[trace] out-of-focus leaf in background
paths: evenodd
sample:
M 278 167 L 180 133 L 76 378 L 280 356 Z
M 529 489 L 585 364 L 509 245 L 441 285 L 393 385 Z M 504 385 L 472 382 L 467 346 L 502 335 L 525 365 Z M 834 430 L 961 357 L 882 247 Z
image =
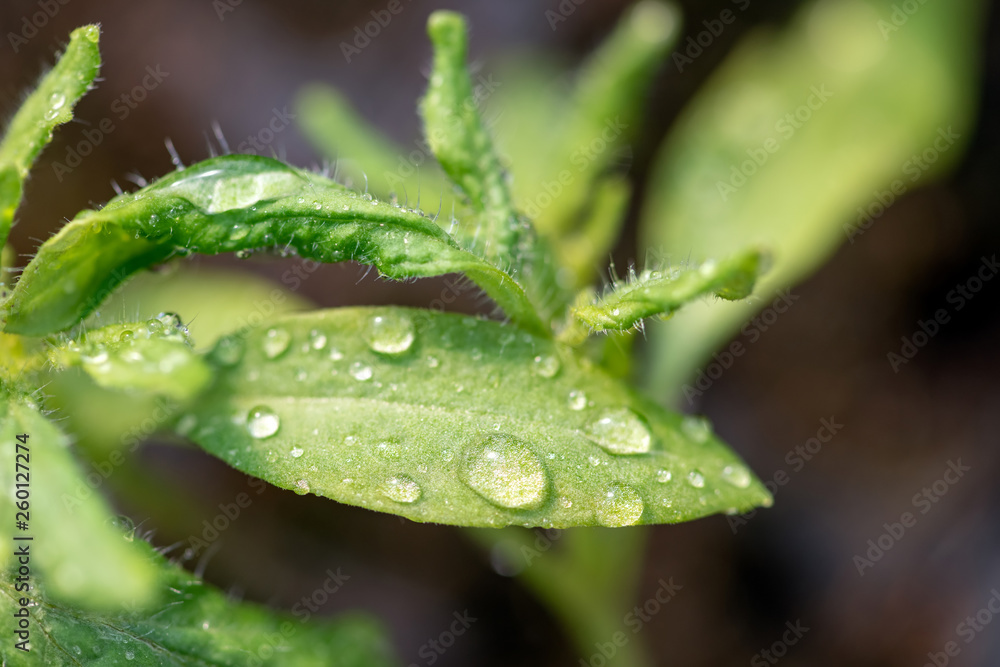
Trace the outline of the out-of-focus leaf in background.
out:
M 663 146 L 652 176 L 642 216 L 641 240 L 647 251 L 679 260 L 696 260 L 754 245 L 772 249 L 775 262 L 750 302 L 699 304 L 652 328 L 653 362 L 647 365 L 649 384 L 660 398 L 669 399 L 711 352 L 780 290 L 791 286 L 817 268 L 848 236 L 860 213 L 897 180 L 907 189 L 943 171 L 960 156 L 974 111 L 975 59 L 979 49 L 981 5 L 977 0 L 926 3 L 908 15 L 890 0 L 823 0 L 806 5 L 785 31 L 751 34 L 736 48 L 689 105 Z M 924 151 L 940 155 L 933 164 L 921 162 Z
M 285 667 L 386 667 L 396 664 L 383 629 L 374 619 L 361 615 L 346 615 L 333 619 L 311 620 L 304 607 L 295 615 L 273 611 L 258 605 L 232 601 L 220 591 L 178 567 L 168 563 L 145 542 L 135 537 L 135 527 L 125 520 L 109 530 L 120 531 L 123 535 L 110 535 L 103 541 L 127 550 L 154 572 L 164 592 L 155 613 L 126 606 L 97 614 L 52 603 L 45 585 L 33 593 L 38 604 L 32 608 L 31 653 L 21 654 L 6 641 L 0 649 L 0 657 L 5 665 L 42 664 L 52 667 L 87 664 L 93 666 L 132 664 L 143 665 L 206 667 L 248 665 L 281 665 Z M 0 582 L 0 629 L 7 638 L 13 635 L 17 620 L 13 615 L 19 594 L 10 581 Z M 22 662 L 26 655 L 35 659 Z

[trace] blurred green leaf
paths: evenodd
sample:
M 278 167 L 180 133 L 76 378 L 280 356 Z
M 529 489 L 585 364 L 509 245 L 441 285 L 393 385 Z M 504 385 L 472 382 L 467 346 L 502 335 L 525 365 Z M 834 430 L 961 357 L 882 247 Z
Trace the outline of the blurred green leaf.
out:
M 424 521 L 470 526 L 539 525 L 550 527 L 678 522 L 718 512 L 744 510 L 770 502 L 770 495 L 738 458 L 713 436 L 704 421 L 671 414 L 638 396 L 564 347 L 511 326 L 464 316 L 401 308 L 343 308 L 283 318 L 270 328 L 233 341 L 222 339 L 211 357 L 220 365 L 217 382 L 179 423 L 183 434 L 237 469 L 281 487 Z
M 24 593 L 18 592 L 7 578 L 0 582 L 0 630 L 5 638 L 0 654 L 5 665 L 42 664 L 52 667 L 79 665 L 94 667 L 129 664 L 168 667 L 242 667 L 249 665 L 293 667 L 389 667 L 396 664 L 382 626 L 365 616 L 349 615 L 320 620 L 274 611 L 258 605 L 236 602 L 182 569 L 168 563 L 145 542 L 132 536 L 134 526 L 124 539 L 112 536 L 111 541 L 130 551 L 157 572 L 162 595 L 153 613 L 126 605 L 103 613 L 89 612 L 50 601 L 48 581 L 31 592 L 31 653 L 23 653 L 13 647 L 17 619 L 13 615 Z
M 136 192 L 118 196 L 99 211 L 84 211 L 44 244 L 22 274 L 7 305 L 6 331 L 39 336 L 72 327 L 97 307 L 132 273 L 165 260 L 175 253 L 248 252 L 255 249 L 291 249 L 304 257 L 330 262 L 353 260 L 374 265 L 382 275 L 397 279 L 463 273 L 482 287 L 512 320 L 539 334 L 547 331 L 521 287 L 502 270 L 463 249 L 423 214 L 356 194 L 320 176 L 259 156 L 232 155 L 213 159 L 176 172 Z
M 814 270 L 849 235 L 844 228 L 886 188 L 896 180 L 906 188 L 956 162 L 966 138 L 973 111 L 974 63 L 980 41 L 980 3 L 975 0 L 923 4 L 895 30 L 886 29 L 898 11 L 891 1 L 825 0 L 808 4 L 782 33 L 756 33 L 739 44 L 686 109 L 662 149 L 652 177 L 642 218 L 642 244 L 656 254 L 698 259 L 751 246 L 766 247 L 774 252 L 774 266 L 757 290 L 760 300 L 689 308 L 669 322 L 653 328 L 654 356 L 647 379 L 659 396 L 676 391 L 704 359 L 780 289 L 787 288 Z M 918 155 L 937 146 L 941 159 L 925 171 L 917 167 Z
M 158 394 L 180 400 L 192 398 L 209 383 L 211 371 L 202 358 L 195 353 L 187 331 L 178 315 L 171 313 L 163 313 L 147 321 L 112 325 L 86 331 L 81 337 L 53 346 L 49 353 L 49 359 L 57 368 L 81 367 L 102 387 L 137 392 Z
M 154 595 L 155 573 L 152 564 L 119 539 L 108 507 L 93 485 L 85 479 L 72 455 L 67 438 L 41 414 L 29 398 L 17 395 L 0 382 L 0 454 L 6 463 L 0 467 L 0 484 L 7 490 L 0 500 L 0 537 L 6 545 L 14 544 L 11 533 L 15 523 L 14 491 L 16 482 L 24 482 L 24 478 L 15 478 L 15 461 L 15 454 L 25 452 L 17 447 L 16 435 L 28 434 L 29 529 L 17 535 L 31 537 L 31 568 L 38 567 L 54 599 L 89 608 L 107 608 L 123 604 L 143 605 L 149 603 Z M 0 566 L 10 561 L 11 548 L 0 549 Z M 4 651 L 10 647 L 10 634 L 5 631 Z M 1 614 L 7 623 L 11 617 L 5 612 Z M 6 577 L 3 586 L 12 585 Z

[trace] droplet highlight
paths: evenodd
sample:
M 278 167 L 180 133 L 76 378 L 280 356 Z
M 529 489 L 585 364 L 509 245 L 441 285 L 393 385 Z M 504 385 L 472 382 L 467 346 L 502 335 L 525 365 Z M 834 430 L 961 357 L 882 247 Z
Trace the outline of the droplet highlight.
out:
M 409 350 L 415 339 L 415 329 L 411 318 L 406 314 L 390 311 L 373 317 L 370 322 L 366 334 L 366 340 L 370 348 L 377 353 L 389 355 L 399 355 Z
M 604 411 L 598 420 L 588 427 L 587 432 L 591 439 L 608 452 L 617 455 L 626 455 L 643 454 L 649 452 L 652 444 L 652 434 L 646 420 L 637 413 L 629 408 L 617 408 Z
M 612 484 L 605 492 L 597 509 L 597 519 L 600 524 L 607 527 L 620 527 L 634 525 L 641 519 L 644 509 L 644 503 L 639 493 L 632 487 L 626 484 Z
M 527 444 L 512 436 L 504 434 L 496 434 L 488 437 L 482 442 L 471 447 L 466 454 L 465 481 L 476 492 L 490 502 L 505 508 L 520 509 L 538 505 L 545 498 L 547 481 L 543 466 Z
M 274 435 L 280 429 L 280 420 L 277 414 L 268 406 L 260 405 L 250 410 L 247 420 L 247 429 L 250 435 L 257 439 L 263 439 Z
M 422 496 L 422 490 L 418 483 L 408 476 L 402 474 L 391 477 L 383 483 L 380 489 L 383 495 L 393 501 L 407 504 L 416 502 Z
M 277 328 L 272 328 L 267 331 L 264 338 L 263 349 L 265 357 L 269 359 L 274 359 L 278 357 L 288 350 L 291 340 L 291 335 L 285 329 Z

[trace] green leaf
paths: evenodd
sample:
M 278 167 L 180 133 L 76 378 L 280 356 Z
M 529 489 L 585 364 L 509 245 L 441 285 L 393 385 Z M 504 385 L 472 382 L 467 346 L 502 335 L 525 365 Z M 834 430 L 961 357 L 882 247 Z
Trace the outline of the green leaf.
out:
M 28 530 L 18 531 L 17 536 L 31 536 L 31 570 L 37 568 L 45 578 L 53 598 L 92 608 L 105 608 L 125 603 L 143 605 L 152 598 L 155 575 L 150 563 L 117 538 L 117 531 L 111 524 L 113 516 L 97 491 L 84 477 L 68 446 L 67 438 L 39 412 L 29 398 L 17 396 L 0 382 L 0 454 L 5 462 L 0 468 L 0 483 L 6 491 L 0 498 L 0 541 L 11 546 L 15 519 L 14 495 L 15 483 L 24 483 L 24 478 L 15 478 L 15 472 L 25 473 L 24 468 L 15 470 L 15 453 L 28 454 L 28 465 L 29 507 Z M 0 567 L 10 562 L 11 548 L 4 548 L 0 553 Z M 27 451 L 18 448 L 15 436 L 27 433 Z M 9 648 L 10 633 L 7 637 L 2 650 Z M 96 479 L 103 480 L 100 474 L 93 473 Z
M 74 106 L 90 87 L 100 67 L 100 56 L 98 48 L 99 28 L 95 25 L 88 25 L 72 31 L 68 46 L 53 69 L 43 78 L 35 90 L 24 102 L 8 127 L 0 146 L 0 248 L 5 244 L 23 193 L 23 183 L 35 159 L 51 139 L 54 128 L 71 120 Z
M 382 626 L 365 616 L 347 615 L 331 619 L 311 620 L 253 604 L 233 602 L 221 592 L 167 561 L 142 540 L 133 538 L 134 527 L 126 532 L 127 543 L 118 536 L 114 541 L 127 548 L 157 571 L 162 595 L 154 612 L 126 606 L 100 614 L 52 603 L 45 584 L 32 592 L 30 654 L 13 648 L 16 624 L 13 612 L 20 608 L 19 599 L 26 594 L 15 591 L 12 581 L 5 577 L 0 584 L 0 629 L 5 639 L 0 651 L 4 664 L 42 664 L 52 667 L 79 665 L 98 667 L 114 665 L 156 665 L 162 667 L 241 667 L 247 665 L 295 667 L 388 667 L 395 664 Z
M 304 257 L 329 262 L 352 260 L 374 265 L 382 275 L 395 279 L 464 273 L 486 291 L 511 319 L 536 333 L 547 331 L 520 286 L 503 271 L 460 247 L 425 215 L 354 193 L 329 180 L 267 158 L 233 155 L 212 159 L 174 173 L 136 192 L 117 197 L 99 211 L 84 211 L 41 246 L 34 260 L 27 266 L 7 305 L 6 331 L 39 336 L 71 327 L 92 311 L 131 274 L 176 254 L 238 252 L 262 249 L 293 251 Z
M 656 346 L 648 377 L 653 393 L 677 392 L 697 367 L 761 308 L 820 266 L 843 241 L 865 242 L 856 235 L 859 212 L 877 202 L 874 194 L 895 182 L 906 191 L 959 159 L 975 111 L 974 96 L 982 20 L 982 3 L 976 0 L 926 4 L 898 30 L 890 17 L 897 7 L 893 0 L 870 2 L 810 2 L 803 7 L 787 30 L 750 35 L 731 52 L 676 122 L 654 166 L 640 228 L 642 244 L 660 253 L 700 259 L 759 245 L 774 252 L 773 268 L 757 288 L 758 300 L 710 307 L 697 304 L 649 331 Z M 931 169 L 919 170 L 912 158 L 935 146 L 947 146 Z
M 702 421 L 673 414 L 638 396 L 566 347 L 506 325 L 470 317 L 403 308 L 347 308 L 281 318 L 269 329 L 223 343 L 216 350 L 217 382 L 181 421 L 183 434 L 233 467 L 282 487 L 427 522 L 489 527 L 512 524 L 553 527 L 679 522 L 722 511 L 739 511 L 770 502 L 768 491 Z
M 175 313 L 162 313 L 157 317 L 147 321 L 112 325 L 88 331 L 81 337 L 53 347 L 48 356 L 54 366 L 62 368 L 81 366 L 101 387 L 159 394 L 172 398 L 182 400 L 191 398 L 207 385 L 211 376 L 210 368 L 195 352 L 186 328 Z
M 459 14 L 447 11 L 436 11 L 428 19 L 428 32 L 434 47 L 433 67 L 427 92 L 420 105 L 426 139 L 441 166 L 450 179 L 464 192 L 473 211 L 479 214 L 477 236 L 481 236 L 482 254 L 495 262 L 508 262 L 515 276 L 521 272 L 532 249 L 530 226 L 520 220 L 513 206 L 504 171 L 494 150 L 492 141 L 481 119 L 466 66 L 467 50 L 467 30 L 464 18 Z
M 626 331 L 639 324 L 643 319 L 654 316 L 670 316 L 682 306 L 701 297 L 712 294 L 726 300 L 739 300 L 750 295 L 765 258 L 760 251 L 749 251 L 719 262 L 708 261 L 697 267 L 653 270 L 647 269 L 624 284 L 613 286 L 608 294 L 595 303 L 574 307 L 571 315 L 594 331 Z

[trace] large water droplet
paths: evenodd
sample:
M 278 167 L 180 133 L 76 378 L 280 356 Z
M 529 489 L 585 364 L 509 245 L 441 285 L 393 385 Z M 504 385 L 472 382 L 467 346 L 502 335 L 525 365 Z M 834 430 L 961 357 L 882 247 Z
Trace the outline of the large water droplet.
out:
M 698 469 L 693 469 L 688 473 L 687 480 L 690 485 L 695 488 L 703 488 L 705 484 L 704 474 Z
M 366 334 L 366 339 L 371 349 L 379 354 L 396 355 L 406 352 L 413 344 L 415 337 L 415 331 L 413 323 L 409 316 L 398 312 L 390 311 L 373 317 L 370 322 Z
M 389 478 L 381 487 L 381 492 L 388 498 L 396 502 L 403 503 L 412 503 L 418 500 L 422 494 L 422 490 L 418 483 L 408 476 L 400 474 Z
M 371 367 L 361 362 L 354 362 L 350 368 L 350 373 L 357 381 L 368 381 L 373 375 L 373 371 Z
M 571 390 L 568 395 L 568 405 L 571 410 L 578 411 L 583 410 L 587 405 L 588 398 L 583 390 Z
M 265 356 L 269 359 L 275 359 L 285 352 L 289 347 L 291 340 L 291 335 L 285 329 L 277 328 L 272 328 L 267 331 L 264 338 L 263 349 Z
M 682 420 L 681 427 L 686 436 L 693 441 L 700 444 L 704 443 L 708 440 L 712 433 L 710 423 L 704 417 L 690 416 L 685 416 Z
M 534 358 L 533 370 L 536 375 L 547 378 L 554 377 L 558 372 L 560 368 L 560 362 L 558 358 L 552 355 L 539 355 Z
M 539 504 L 544 498 L 547 484 L 545 472 L 540 461 L 524 442 L 506 434 L 496 434 L 488 437 L 482 442 L 467 449 L 465 475 L 467 484 L 479 494 L 494 504 L 508 508 L 525 508 Z
M 739 488 L 745 488 L 749 487 L 751 480 L 750 472 L 745 466 L 738 464 L 724 466 L 721 476 L 727 482 Z
M 644 418 L 634 411 L 628 408 L 616 408 L 605 411 L 599 419 L 588 427 L 587 431 L 590 437 L 599 445 L 610 453 L 620 455 L 641 454 L 649 452 L 652 442 L 652 434 Z
M 609 527 L 619 527 L 633 525 L 640 520 L 644 510 L 644 503 L 639 493 L 632 487 L 626 484 L 612 484 L 605 492 L 604 496 L 601 500 L 597 512 L 597 520 L 601 525 Z
M 266 438 L 274 435 L 278 430 L 280 426 L 280 420 L 278 416 L 269 406 L 259 405 L 249 411 L 247 421 L 247 429 L 251 436 L 258 439 Z

